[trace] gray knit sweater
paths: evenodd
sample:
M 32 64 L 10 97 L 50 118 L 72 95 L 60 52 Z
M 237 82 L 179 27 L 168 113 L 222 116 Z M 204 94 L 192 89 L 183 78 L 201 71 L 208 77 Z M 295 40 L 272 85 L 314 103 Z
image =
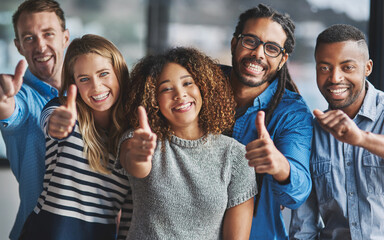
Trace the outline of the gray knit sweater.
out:
M 248 166 L 248 162 L 245 158 L 245 147 L 235 140 L 223 135 L 208 135 L 207 137 L 196 140 L 186 140 L 173 136 L 171 140 L 163 142 L 159 141 L 152 160 L 152 170 L 146 178 L 138 179 L 128 174 L 133 194 L 133 217 L 127 239 L 176 239 L 181 240 L 194 239 L 220 239 L 222 235 L 222 224 L 225 211 L 252 198 L 257 192 L 254 169 Z M 161 144 L 165 144 L 163 152 Z

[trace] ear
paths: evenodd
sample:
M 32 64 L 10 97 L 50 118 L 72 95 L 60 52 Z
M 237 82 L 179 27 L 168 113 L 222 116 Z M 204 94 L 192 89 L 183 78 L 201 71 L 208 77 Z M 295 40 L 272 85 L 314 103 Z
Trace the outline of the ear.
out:
M 63 40 L 64 48 L 67 48 L 69 44 L 70 35 L 68 29 L 66 29 L 63 33 L 64 37 L 63 35 Z
M 15 38 L 14 41 L 14 43 L 19 53 L 24 56 L 21 45 L 19 40 Z
M 237 45 L 238 39 L 239 38 L 233 37 L 232 36 L 231 45 L 231 54 L 233 55 L 235 51 Z
M 290 54 L 286 53 L 282 56 L 282 58 L 278 66 L 278 70 L 277 68 L 278 72 L 284 65 L 287 61 L 289 57 L 289 55 Z
M 366 63 L 365 70 L 365 76 L 367 77 L 371 74 L 373 67 L 373 62 L 370 58 Z

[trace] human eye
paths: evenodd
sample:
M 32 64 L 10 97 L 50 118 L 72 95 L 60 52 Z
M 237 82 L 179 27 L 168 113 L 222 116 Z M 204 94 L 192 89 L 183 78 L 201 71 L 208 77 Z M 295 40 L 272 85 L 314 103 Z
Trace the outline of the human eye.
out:
M 245 36 L 243 39 L 244 44 L 251 46 L 253 46 L 257 45 L 257 44 L 256 40 L 252 37 L 248 36 Z
M 31 42 L 33 39 L 33 37 L 29 35 L 23 37 L 23 42 Z
M 280 48 L 274 44 L 270 43 L 266 43 L 268 44 L 265 44 L 265 50 L 269 53 L 274 54 L 278 54 L 280 52 Z
M 352 72 L 355 68 L 355 66 L 351 65 L 345 65 L 347 66 L 343 66 L 345 67 L 343 68 L 345 72 Z
M 87 77 L 81 77 L 80 79 L 79 77 L 79 82 L 85 82 L 89 80 L 89 78 Z
M 53 37 L 54 35 L 54 33 L 52 32 L 46 32 L 45 35 L 45 37 Z
M 172 88 L 167 86 L 163 86 L 159 88 L 159 92 L 162 93 L 168 92 L 172 90 Z
M 102 72 L 101 74 L 100 72 L 100 77 L 104 77 L 108 75 L 110 73 L 108 72 Z
M 330 71 L 330 70 L 329 66 L 323 65 L 317 67 L 318 71 L 322 72 L 326 72 Z

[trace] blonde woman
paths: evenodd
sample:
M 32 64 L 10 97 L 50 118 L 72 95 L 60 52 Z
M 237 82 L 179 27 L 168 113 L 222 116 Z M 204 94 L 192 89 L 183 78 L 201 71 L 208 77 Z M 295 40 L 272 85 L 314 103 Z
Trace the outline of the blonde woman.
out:
M 21 239 L 116 239 L 116 221 L 121 208 L 123 213 L 120 224 L 119 238 L 125 238 L 128 229 L 129 219 L 128 213 L 130 192 L 127 177 L 114 170 L 113 166 L 117 143 L 123 130 L 122 100 L 129 78 L 127 66 L 120 52 L 111 42 L 102 37 L 94 35 L 86 35 L 73 41 L 69 46 L 64 60 L 63 73 L 63 86 L 59 97 L 49 102 L 42 111 L 41 124 L 46 137 L 46 171 L 44 179 L 44 189 L 33 212 L 29 217 L 24 227 Z

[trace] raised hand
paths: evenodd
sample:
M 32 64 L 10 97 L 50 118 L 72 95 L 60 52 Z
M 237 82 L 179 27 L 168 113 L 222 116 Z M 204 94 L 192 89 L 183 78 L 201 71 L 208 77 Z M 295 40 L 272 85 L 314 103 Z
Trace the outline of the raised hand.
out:
M 276 148 L 265 126 L 265 114 L 263 111 L 259 111 L 256 117 L 255 124 L 258 134 L 258 139 L 255 140 L 247 144 L 246 149 L 246 157 L 249 161 L 249 166 L 254 167 L 257 173 L 267 173 L 273 176 L 277 181 L 281 182 L 285 181 L 289 177 L 290 169 L 289 163 L 282 153 Z
M 323 129 L 331 133 L 337 140 L 353 145 L 361 145 L 364 138 L 364 131 L 360 130 L 351 118 L 347 114 L 340 110 L 332 110 L 325 113 L 317 109 L 313 112 L 318 122 Z
M 120 160 L 125 169 L 131 174 L 137 177 L 144 177 L 148 175 L 151 169 L 152 163 L 152 157 L 157 144 L 156 142 L 157 138 L 157 135 L 151 131 L 151 129 L 148 123 L 147 115 L 143 106 L 139 106 L 138 110 L 139 124 L 139 128 L 135 130 L 132 138 L 127 140 L 122 143 L 121 149 Z
M 5 119 L 12 115 L 15 106 L 14 97 L 19 91 L 22 85 L 23 81 L 23 77 L 26 70 L 26 63 L 24 60 L 20 60 L 15 69 L 15 75 L 4 74 L 0 74 L 0 119 Z
M 53 112 L 49 119 L 48 126 L 48 132 L 52 137 L 60 139 L 67 137 L 71 133 L 76 122 L 77 112 L 76 105 L 76 101 L 77 89 L 75 85 L 70 85 L 67 92 L 67 100 L 66 104 L 59 107 Z

